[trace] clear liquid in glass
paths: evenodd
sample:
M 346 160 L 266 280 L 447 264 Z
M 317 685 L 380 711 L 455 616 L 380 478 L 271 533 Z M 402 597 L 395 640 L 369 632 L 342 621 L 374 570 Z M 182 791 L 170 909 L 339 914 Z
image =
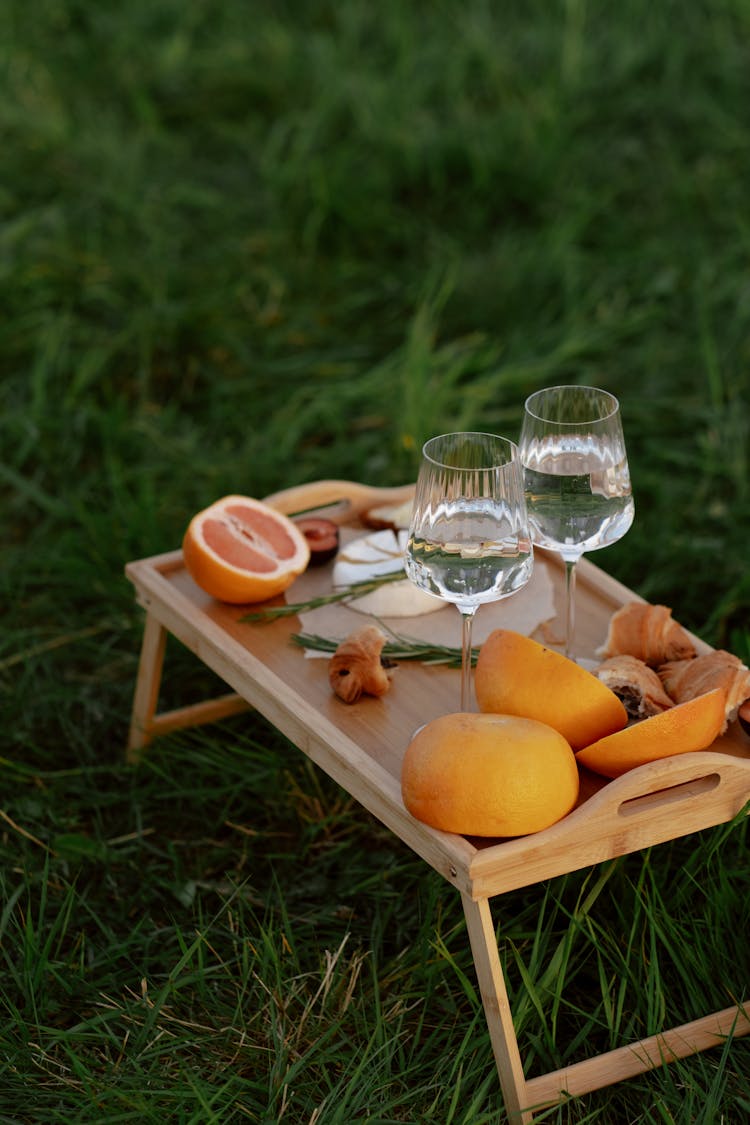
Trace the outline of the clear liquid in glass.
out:
M 555 435 L 532 442 L 524 452 L 524 478 L 531 533 L 535 543 L 561 552 L 564 558 L 575 559 L 582 553 L 604 547 L 620 539 L 633 523 L 634 511 L 629 472 L 625 450 L 591 435 L 579 435 L 565 438 Z
M 442 503 L 424 520 L 412 529 L 406 550 L 405 563 L 407 574 L 418 587 L 447 601 L 468 607 L 504 598 L 528 583 L 533 565 L 531 538 L 513 531 L 508 513 L 495 504 L 459 501 Z

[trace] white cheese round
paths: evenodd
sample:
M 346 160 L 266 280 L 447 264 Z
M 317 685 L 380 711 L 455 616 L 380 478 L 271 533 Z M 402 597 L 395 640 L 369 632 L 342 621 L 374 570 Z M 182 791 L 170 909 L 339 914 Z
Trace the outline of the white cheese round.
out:
M 349 543 L 339 551 L 333 569 L 333 584 L 336 589 L 344 588 L 404 568 L 404 552 L 408 536 L 404 529 L 395 534 L 390 528 L 364 536 Z M 443 609 L 446 603 L 441 599 L 419 589 L 405 576 L 402 581 L 393 581 L 378 587 L 370 593 L 356 598 L 349 603 L 350 608 L 379 617 L 413 617 Z

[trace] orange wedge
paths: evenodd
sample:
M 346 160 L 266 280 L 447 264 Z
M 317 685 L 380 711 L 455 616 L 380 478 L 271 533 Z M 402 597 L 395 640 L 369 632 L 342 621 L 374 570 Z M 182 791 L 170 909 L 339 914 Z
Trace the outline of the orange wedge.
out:
M 492 632 L 481 647 L 475 674 L 475 692 L 480 711 L 519 716 L 544 722 L 560 732 L 574 750 L 584 747 L 604 736 L 625 727 L 628 716 L 619 698 L 592 673 L 563 655 L 522 634 L 510 630 L 498 629 Z
M 220 499 L 192 518 L 183 539 L 183 555 L 186 567 L 196 583 L 213 597 L 229 603 L 240 604 L 261 602 L 282 593 L 307 566 L 310 558 L 310 548 L 304 535 L 289 518 L 262 502 L 248 497 L 233 495 Z
M 710 746 L 721 732 L 725 716 L 725 698 L 723 690 L 715 689 L 700 696 L 655 715 L 599 740 L 576 753 L 577 762 L 591 770 L 610 778 L 618 777 L 627 771 L 649 762 L 679 754 L 703 750 Z

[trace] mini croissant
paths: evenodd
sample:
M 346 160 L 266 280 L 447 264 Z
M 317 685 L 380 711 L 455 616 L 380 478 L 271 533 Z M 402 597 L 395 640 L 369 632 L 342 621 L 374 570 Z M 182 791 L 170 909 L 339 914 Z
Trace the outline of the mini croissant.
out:
M 386 639 L 381 630 L 374 626 L 367 626 L 349 635 L 339 644 L 329 663 L 329 681 L 335 694 L 348 703 L 355 703 L 363 693 L 379 697 L 390 689 L 390 676 L 382 661 L 381 654 Z
M 686 630 L 673 619 L 671 609 L 665 606 L 636 602 L 626 604 L 612 616 L 605 644 L 597 653 L 604 659 L 617 655 L 625 654 L 637 657 L 653 668 L 670 661 L 687 659 L 696 655 L 695 645 Z
M 666 691 L 676 703 L 681 703 L 714 689 L 721 688 L 725 694 L 726 724 L 736 717 L 738 709 L 750 696 L 750 671 L 739 658 L 723 650 L 716 650 L 691 659 L 668 662 L 657 670 Z
M 638 658 L 630 655 L 618 655 L 608 659 L 593 671 L 595 675 L 618 696 L 631 718 L 639 720 L 661 713 L 673 706 L 673 701 L 665 691 L 657 672 Z

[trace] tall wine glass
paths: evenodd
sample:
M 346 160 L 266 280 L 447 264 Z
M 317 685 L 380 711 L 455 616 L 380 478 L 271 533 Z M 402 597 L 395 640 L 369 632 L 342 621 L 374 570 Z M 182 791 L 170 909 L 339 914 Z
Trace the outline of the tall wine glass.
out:
M 485 433 L 457 432 L 431 438 L 423 447 L 405 556 L 405 571 L 418 587 L 458 606 L 462 619 L 461 711 L 471 711 L 472 622 L 478 605 L 508 596 L 527 584 L 532 572 L 533 553 L 525 503 L 522 468 L 516 445 L 505 438 Z
M 527 398 L 518 449 L 524 468 L 526 495 L 533 543 L 560 552 L 566 566 L 565 617 L 565 654 L 572 657 L 575 625 L 575 566 L 583 553 L 605 547 L 620 539 L 630 528 L 635 513 L 618 400 L 610 393 L 594 387 L 571 385 L 541 389 Z

